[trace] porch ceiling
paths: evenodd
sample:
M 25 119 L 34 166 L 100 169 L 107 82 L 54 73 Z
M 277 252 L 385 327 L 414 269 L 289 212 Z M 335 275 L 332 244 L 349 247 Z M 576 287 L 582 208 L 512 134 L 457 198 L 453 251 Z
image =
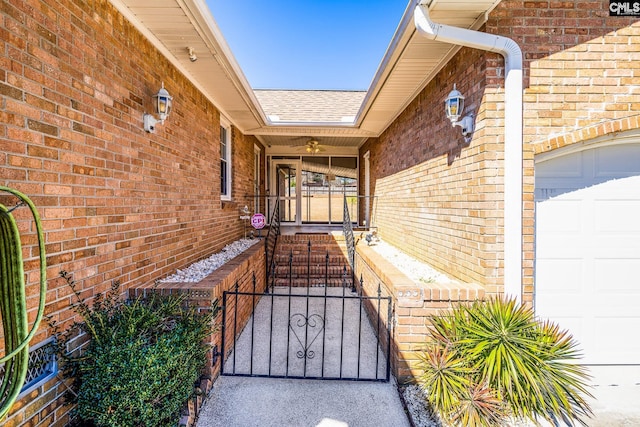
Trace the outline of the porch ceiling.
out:
M 226 42 L 204 0 L 111 0 L 112 4 L 134 25 L 186 76 L 192 81 L 233 124 L 246 134 L 255 135 L 267 146 L 293 146 L 304 145 L 304 138 L 317 137 L 325 146 L 358 147 L 369 137 L 378 137 L 458 50 L 456 46 L 426 39 L 418 35 L 413 24 L 413 11 L 419 0 L 410 0 L 394 36 L 367 92 L 347 92 L 339 122 L 335 117 L 329 117 L 319 104 L 330 91 L 295 91 L 295 101 L 311 107 L 305 116 L 293 116 L 269 103 L 270 91 L 253 91 Z M 487 14 L 501 0 L 430 0 L 430 16 L 434 21 L 459 27 L 477 29 L 485 22 Z M 193 63 L 189 58 L 189 46 L 199 58 Z

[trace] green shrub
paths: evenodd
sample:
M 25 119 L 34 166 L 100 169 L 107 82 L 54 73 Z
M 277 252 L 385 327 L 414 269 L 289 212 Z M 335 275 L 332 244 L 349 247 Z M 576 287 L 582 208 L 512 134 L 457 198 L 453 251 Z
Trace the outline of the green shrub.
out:
M 59 334 L 58 346 L 65 376 L 73 379 L 71 402 L 77 404 L 74 413 L 79 425 L 114 426 L 175 426 L 187 401 L 194 394 L 194 384 L 199 378 L 206 359 L 207 346 L 202 341 L 212 333 L 211 323 L 217 307 L 209 315 L 197 314 L 194 310 L 185 308 L 182 299 L 174 296 L 162 297 L 154 294 L 146 300 L 140 299 L 124 302 L 119 301 L 119 284 L 115 283 L 110 291 L 95 298 L 92 307 L 82 300 L 69 275 L 61 272 L 73 289 L 78 300 L 73 309 L 83 317 L 83 322 L 74 323 L 70 329 Z M 78 337 L 87 339 L 81 349 L 68 353 L 68 348 Z
M 469 305 L 459 305 L 449 314 L 432 318 L 433 329 L 425 350 L 421 355 L 421 366 L 424 372 L 418 379 L 432 407 L 452 425 L 475 426 L 505 425 L 512 418 L 529 420 L 537 424 L 541 418 L 557 426 L 561 421 L 572 426 L 574 421 L 586 425 L 583 418 L 591 416 L 591 411 L 584 397 L 591 396 L 587 390 L 588 373 L 584 367 L 576 363 L 579 353 L 571 335 L 549 322 L 537 321 L 532 310 L 513 301 L 495 299 L 488 301 L 477 301 Z

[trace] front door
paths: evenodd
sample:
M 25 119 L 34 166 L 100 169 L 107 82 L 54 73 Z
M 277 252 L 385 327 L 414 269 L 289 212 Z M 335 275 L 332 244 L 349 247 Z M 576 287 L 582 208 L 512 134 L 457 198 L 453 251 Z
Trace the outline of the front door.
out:
M 276 202 L 280 204 L 279 209 L 281 223 L 300 224 L 301 213 L 300 194 L 300 172 L 299 161 L 295 160 L 274 160 L 272 164 L 272 172 L 271 176 L 272 180 L 271 186 L 276 192 Z

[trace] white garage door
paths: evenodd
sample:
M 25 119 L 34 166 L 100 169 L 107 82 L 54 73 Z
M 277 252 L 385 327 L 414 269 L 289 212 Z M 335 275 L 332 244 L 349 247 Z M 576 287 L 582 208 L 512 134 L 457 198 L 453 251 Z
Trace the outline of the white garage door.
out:
M 543 318 L 549 318 L 572 332 L 584 351 L 584 364 L 640 364 L 640 143 L 604 146 L 573 153 L 536 163 L 536 292 L 535 301 L 537 314 Z

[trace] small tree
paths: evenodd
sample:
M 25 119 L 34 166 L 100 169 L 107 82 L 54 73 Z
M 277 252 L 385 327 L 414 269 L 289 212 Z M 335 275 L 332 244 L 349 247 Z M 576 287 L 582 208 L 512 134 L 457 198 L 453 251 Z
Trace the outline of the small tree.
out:
M 433 327 L 429 341 L 420 357 L 424 372 L 418 379 L 431 405 L 451 424 L 473 427 L 503 425 L 511 418 L 528 419 L 538 425 L 541 418 L 555 424 L 562 422 L 572 426 L 574 421 L 586 425 L 584 419 L 592 414 L 584 396 L 590 396 L 587 387 L 588 375 L 585 367 L 575 363 L 580 358 L 576 343 L 570 334 L 551 323 L 537 321 L 532 309 L 516 304 L 514 300 L 493 299 L 455 307 L 450 314 L 432 317 Z
M 205 363 L 208 348 L 203 340 L 212 333 L 212 319 L 217 310 L 215 306 L 210 314 L 204 315 L 185 307 L 182 299 L 176 296 L 162 297 L 153 293 L 148 299 L 137 299 L 125 302 L 119 300 L 119 284 L 115 283 L 110 291 L 95 298 L 91 307 L 80 296 L 67 272 L 60 272 L 72 288 L 78 300 L 73 309 L 84 319 L 58 335 L 58 352 L 61 358 L 65 377 L 73 379 L 71 402 L 76 404 L 74 411 L 77 424 L 101 426 L 175 426 L 183 408 L 194 391 L 194 386 Z M 80 336 L 87 341 L 80 349 L 70 353 L 67 346 Z

